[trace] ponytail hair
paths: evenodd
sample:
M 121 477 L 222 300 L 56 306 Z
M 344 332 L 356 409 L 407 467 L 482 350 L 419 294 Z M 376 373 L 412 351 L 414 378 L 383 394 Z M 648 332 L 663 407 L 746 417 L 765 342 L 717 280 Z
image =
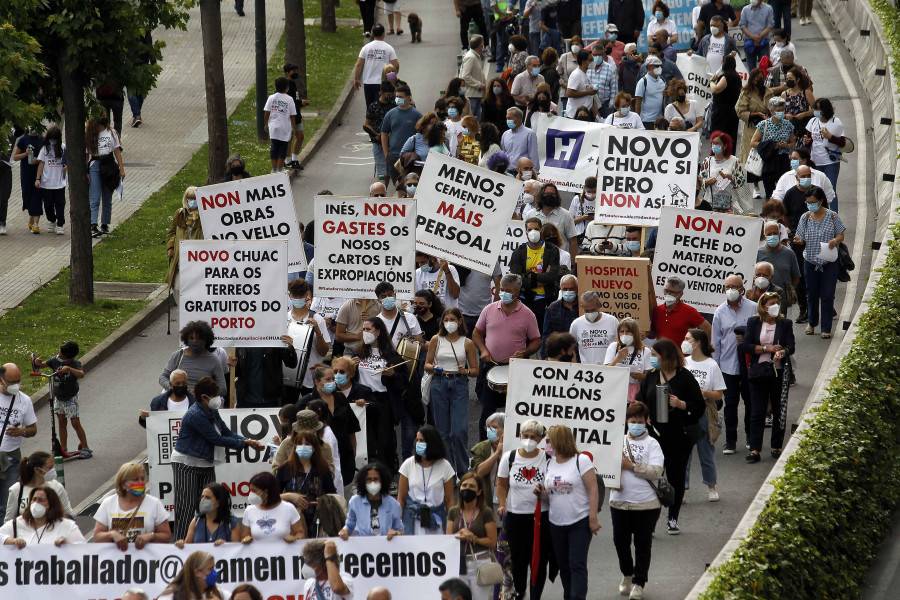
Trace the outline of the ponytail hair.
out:
M 701 352 L 707 357 L 711 357 L 715 350 L 711 343 L 708 335 L 704 330 L 697 328 L 691 328 L 688 332 L 695 341 L 699 343 Z
M 51 456 L 47 451 L 36 451 L 30 455 L 21 459 L 19 469 L 19 481 L 22 487 L 28 484 L 34 478 L 36 469 L 44 467 L 43 466 Z

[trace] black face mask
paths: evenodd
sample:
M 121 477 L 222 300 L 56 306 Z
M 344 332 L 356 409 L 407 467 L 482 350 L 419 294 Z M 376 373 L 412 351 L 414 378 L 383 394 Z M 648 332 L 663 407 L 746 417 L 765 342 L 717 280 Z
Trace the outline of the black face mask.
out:
M 230 171 L 233 174 L 239 174 L 243 172 L 243 167 L 239 165 L 237 166 L 231 166 Z
M 686 98 L 686 95 L 684 94 L 679 94 L 677 97 L 678 102 L 682 103 L 685 102 Z
M 594 122 L 594 118 L 592 116 L 585 114 L 583 114 L 576 119 L 579 120 L 586 122 Z
M 477 491 L 470 489 L 464 489 L 459 491 L 459 495 L 460 499 L 464 502 L 470 502 L 474 501 L 477 497 Z
M 562 362 L 573 362 L 574 358 L 574 354 L 564 354 L 559 357 L 559 361 Z
M 429 310 L 429 308 L 427 307 L 415 306 L 413 310 L 414 314 L 419 315 L 423 314 Z
M 290 79 L 295 80 L 299 78 L 299 73 L 293 73 L 290 75 Z
M 549 99 L 542 99 L 538 101 L 538 105 L 541 109 L 548 110 L 549 110 L 551 103 Z
M 542 202 L 543 206 L 554 208 L 560 206 L 560 201 L 558 197 L 554 194 L 550 194 L 542 197 Z
M 176 385 L 172 386 L 171 390 L 174 396 L 178 398 L 183 398 L 187 396 L 188 391 L 188 387 L 185 383 L 185 385 Z
M 110 126 L 109 125 L 109 118 L 107 117 L 102 117 L 99 122 L 101 126 L 106 127 Z
M 448 113 L 444 112 L 437 112 L 435 113 L 439 120 L 442 121 L 446 120 L 448 117 Z

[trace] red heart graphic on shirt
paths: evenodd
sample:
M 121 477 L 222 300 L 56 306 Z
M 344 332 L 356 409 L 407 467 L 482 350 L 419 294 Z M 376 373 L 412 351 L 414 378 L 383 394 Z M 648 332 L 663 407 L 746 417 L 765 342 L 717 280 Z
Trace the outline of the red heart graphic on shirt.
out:
M 529 482 L 536 476 L 537 472 L 536 468 L 532 467 L 533 468 L 524 468 L 524 467 L 520 470 L 520 474 Z

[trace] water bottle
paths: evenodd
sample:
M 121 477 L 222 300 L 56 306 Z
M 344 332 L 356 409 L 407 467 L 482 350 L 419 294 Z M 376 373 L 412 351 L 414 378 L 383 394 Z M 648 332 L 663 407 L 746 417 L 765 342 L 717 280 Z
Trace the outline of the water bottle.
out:
M 655 421 L 658 423 L 669 423 L 669 398 L 670 388 L 668 383 L 665 384 L 658 384 L 656 387 L 656 417 Z

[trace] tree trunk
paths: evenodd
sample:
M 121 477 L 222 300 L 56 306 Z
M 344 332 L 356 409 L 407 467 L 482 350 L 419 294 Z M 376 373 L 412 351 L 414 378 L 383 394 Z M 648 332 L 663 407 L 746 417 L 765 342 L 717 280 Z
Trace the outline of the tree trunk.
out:
M 200 0 L 201 23 L 204 58 L 209 147 L 208 172 L 207 184 L 218 183 L 225 174 L 226 164 L 229 153 L 223 60 L 221 16 L 220 0 Z
M 304 8 L 301 0 L 285 0 L 285 63 L 293 63 L 299 67 L 299 77 L 296 83 L 301 98 L 307 98 L 307 76 L 306 43 L 304 16 Z
M 321 31 L 324 33 L 336 33 L 337 31 L 335 8 L 334 0 L 321 0 Z
M 65 112 L 65 138 L 67 149 L 67 176 L 69 193 L 70 231 L 70 248 L 71 262 L 69 292 L 70 303 L 82 305 L 93 303 L 94 296 L 93 283 L 93 264 L 88 174 L 87 164 L 84 159 L 86 146 L 84 125 L 86 121 L 86 111 L 84 97 L 84 81 L 80 74 L 71 72 L 67 67 L 66 63 L 68 48 L 63 46 L 57 54 L 60 90 Z

